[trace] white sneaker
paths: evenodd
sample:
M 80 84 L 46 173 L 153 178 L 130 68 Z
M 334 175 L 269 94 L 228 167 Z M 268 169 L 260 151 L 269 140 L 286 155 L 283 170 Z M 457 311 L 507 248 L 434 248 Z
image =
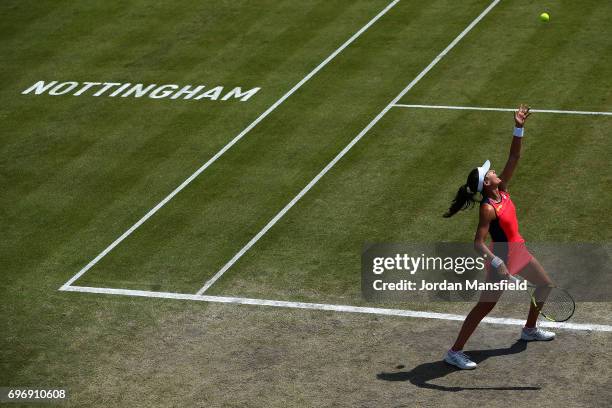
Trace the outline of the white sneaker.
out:
M 521 340 L 526 341 L 549 341 L 555 339 L 555 332 L 547 331 L 539 328 L 535 328 L 529 329 L 524 327 L 521 333 Z
M 469 359 L 469 357 L 460 351 L 454 352 L 449 350 L 444 357 L 444 361 L 461 369 L 475 369 L 477 366 L 477 364 Z

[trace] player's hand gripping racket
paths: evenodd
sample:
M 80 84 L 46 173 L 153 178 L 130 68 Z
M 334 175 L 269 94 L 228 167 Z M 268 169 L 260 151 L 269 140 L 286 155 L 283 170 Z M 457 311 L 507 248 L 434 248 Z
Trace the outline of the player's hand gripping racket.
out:
M 551 321 L 558 322 L 563 322 L 569 320 L 575 312 L 575 302 L 571 295 L 564 289 L 554 286 L 550 286 L 543 290 L 537 294 L 538 299 L 536 299 L 536 286 L 528 283 L 527 291 L 529 294 L 532 302 L 542 316 Z M 509 278 L 518 283 L 524 280 L 523 278 L 515 276 L 510 276 Z M 537 304 L 544 300 L 543 304 L 541 307 Z

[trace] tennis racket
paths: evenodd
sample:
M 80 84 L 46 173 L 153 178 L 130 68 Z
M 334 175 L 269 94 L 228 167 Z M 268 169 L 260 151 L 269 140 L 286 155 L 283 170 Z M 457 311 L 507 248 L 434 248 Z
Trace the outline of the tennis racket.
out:
M 538 310 L 543 317 L 551 321 L 558 322 L 563 322 L 569 320 L 573 315 L 575 311 L 575 302 L 574 300 L 567 290 L 554 286 L 547 287 L 549 290 L 547 296 L 545 293 L 545 301 L 541 308 L 536 305 L 543 299 L 536 299 L 535 295 L 536 286 L 528 283 L 527 291 L 533 304 Z M 509 276 L 512 280 L 518 283 L 524 281 L 523 277 Z

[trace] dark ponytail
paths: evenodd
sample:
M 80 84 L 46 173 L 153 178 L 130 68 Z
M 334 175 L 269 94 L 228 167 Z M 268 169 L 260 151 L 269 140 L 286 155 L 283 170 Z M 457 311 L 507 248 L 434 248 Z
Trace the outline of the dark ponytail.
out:
M 449 218 L 461 210 L 465 210 L 472 207 L 476 201 L 474 197 L 477 191 L 479 175 L 478 173 L 478 169 L 473 169 L 468 176 L 466 184 L 462 185 L 459 189 L 447 212 L 443 215 L 445 218 Z

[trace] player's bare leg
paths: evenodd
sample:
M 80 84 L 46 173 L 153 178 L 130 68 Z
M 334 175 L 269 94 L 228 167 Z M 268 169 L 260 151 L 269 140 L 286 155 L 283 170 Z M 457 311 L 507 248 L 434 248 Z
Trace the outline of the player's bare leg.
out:
M 462 351 L 465 344 L 475 330 L 478 325 L 482 320 L 495 306 L 503 291 L 484 291 L 481 295 L 478 303 L 473 308 L 467 316 L 461 328 L 457 338 L 453 346 L 446 354 L 444 360 L 448 363 L 456 366 L 462 369 L 473 369 L 477 367 L 477 364 L 469 359 Z
M 466 317 L 456 340 L 451 350 L 454 351 L 458 351 L 462 350 L 465 344 L 483 318 L 487 316 L 492 311 L 503 291 L 485 291 L 480 296 L 479 302 L 476 304 Z
M 529 263 L 519 274 L 531 283 L 538 286 L 534 293 L 534 298 L 538 300 L 535 305 L 531 302 L 525 326 L 521 334 L 521 339 L 530 341 L 533 340 L 543 340 L 545 341 L 554 339 L 555 333 L 536 328 L 537 320 L 539 316 L 539 312 L 544 304 L 550 290 L 550 287 L 553 283 L 548 275 L 536 258 L 532 258 Z

